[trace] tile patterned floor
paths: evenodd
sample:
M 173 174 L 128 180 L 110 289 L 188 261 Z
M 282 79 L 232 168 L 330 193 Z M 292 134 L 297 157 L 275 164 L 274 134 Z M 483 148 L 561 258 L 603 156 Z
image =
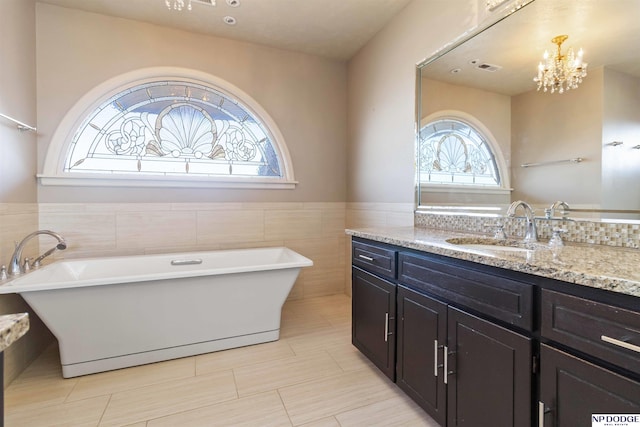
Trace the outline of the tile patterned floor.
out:
M 243 426 L 296 426 L 319 427 L 356 426 L 419 426 L 436 427 L 435 423 L 391 382 L 377 371 L 351 344 L 350 299 L 341 295 L 286 302 L 283 311 L 280 341 L 70 379 L 62 379 L 56 346 L 52 347 L 21 374 L 5 391 L 5 423 L 6 427 L 103 426 L 160 427 Z

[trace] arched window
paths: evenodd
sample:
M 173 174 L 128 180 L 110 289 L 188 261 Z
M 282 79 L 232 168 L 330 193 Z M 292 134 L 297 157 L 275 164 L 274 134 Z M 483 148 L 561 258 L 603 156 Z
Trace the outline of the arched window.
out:
M 293 173 L 286 146 L 276 125 L 255 101 L 235 87 L 215 77 L 183 70 L 168 77 L 164 72 L 158 76 L 131 79 L 128 75 L 127 82 L 109 90 L 102 85 L 91 92 L 90 99 L 85 96 L 78 104 L 90 102 L 70 128 L 63 123 L 56 133 L 49 150 L 42 183 L 64 183 L 78 185 L 78 177 L 90 186 L 94 178 L 115 185 L 133 180 L 148 186 L 185 185 L 196 182 L 203 186 L 229 186 L 290 188 L 294 185 Z M 81 107 L 77 106 L 68 115 L 77 115 Z M 56 169 L 51 173 L 52 163 Z
M 420 130 L 418 147 L 420 183 L 425 184 L 446 184 L 491 187 L 500 187 L 504 185 L 496 157 L 486 135 L 466 120 L 455 117 L 443 117 L 428 121 Z

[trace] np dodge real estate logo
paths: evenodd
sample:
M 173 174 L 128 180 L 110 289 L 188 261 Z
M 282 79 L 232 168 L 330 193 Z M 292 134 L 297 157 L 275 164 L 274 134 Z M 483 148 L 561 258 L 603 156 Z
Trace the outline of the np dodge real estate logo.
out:
M 592 414 L 592 427 L 640 427 L 640 414 Z

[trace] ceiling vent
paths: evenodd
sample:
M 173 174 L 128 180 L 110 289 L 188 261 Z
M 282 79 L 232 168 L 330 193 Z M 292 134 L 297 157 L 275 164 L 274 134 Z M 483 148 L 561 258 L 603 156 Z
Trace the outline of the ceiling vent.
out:
M 478 65 L 475 67 L 481 70 L 492 72 L 495 72 L 500 70 L 503 68 L 500 66 L 486 63 L 482 63 Z

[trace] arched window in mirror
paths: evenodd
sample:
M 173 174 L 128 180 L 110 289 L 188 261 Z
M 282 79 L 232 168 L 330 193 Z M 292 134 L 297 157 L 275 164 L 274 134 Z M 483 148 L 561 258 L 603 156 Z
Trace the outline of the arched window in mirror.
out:
M 168 75 L 163 73 L 157 77 L 148 77 L 143 69 L 135 77 L 127 76 L 125 85 L 119 81 L 106 83 L 81 100 L 68 115 L 76 124 L 64 130 L 64 123 L 57 131 L 48 155 L 59 151 L 58 162 L 48 161 L 53 173 L 44 175 L 56 184 L 55 178 L 63 178 L 74 183 L 64 182 L 60 184 L 90 185 L 97 180 L 108 181 L 108 185 L 125 185 L 133 180 L 146 186 L 189 186 L 195 183 L 199 186 L 269 188 L 294 188 L 293 171 L 286 146 L 277 127 L 264 110 L 248 95 L 223 80 L 201 73 L 178 69 L 178 74 Z
M 453 117 L 447 117 L 430 121 L 421 127 L 419 135 L 419 144 L 418 148 L 420 183 L 425 184 L 444 184 L 501 187 L 501 177 L 494 153 L 486 135 L 477 128 L 467 121 Z

